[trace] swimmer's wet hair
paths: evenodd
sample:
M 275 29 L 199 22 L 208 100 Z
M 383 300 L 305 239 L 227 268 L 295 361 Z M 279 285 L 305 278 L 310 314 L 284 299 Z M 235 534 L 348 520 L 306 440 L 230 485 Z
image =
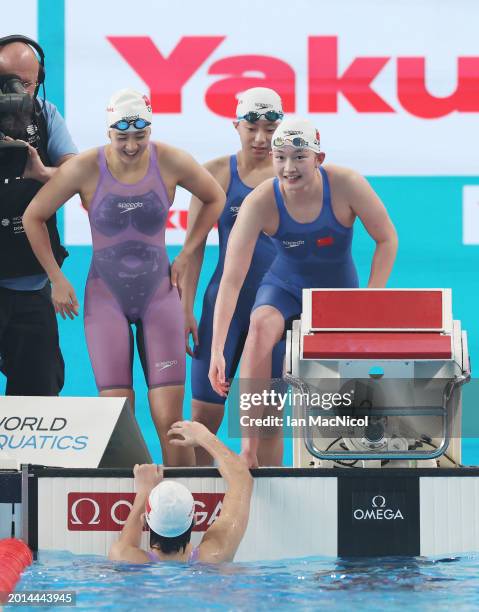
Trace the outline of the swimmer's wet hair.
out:
M 176 537 L 165 537 L 158 534 L 150 529 L 150 548 L 159 548 L 163 554 L 169 554 L 179 552 L 181 548 L 184 554 L 186 547 L 190 541 L 193 525 L 193 521 L 188 529 L 188 530 Z

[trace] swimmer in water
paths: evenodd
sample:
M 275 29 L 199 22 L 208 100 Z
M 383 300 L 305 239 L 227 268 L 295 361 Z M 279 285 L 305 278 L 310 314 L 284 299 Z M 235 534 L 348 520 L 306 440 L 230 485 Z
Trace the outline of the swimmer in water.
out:
M 148 97 L 127 88 L 113 95 L 107 109 L 107 125 L 110 144 L 87 151 L 66 163 L 33 199 L 22 220 L 34 253 L 51 279 L 53 305 L 62 318 L 78 315 L 78 302 L 73 288 L 56 263 L 44 224 L 63 203 L 78 193 L 88 213 L 92 232 L 93 256 L 85 292 L 84 323 L 89 354 L 100 395 L 108 397 L 128 397 L 133 408 L 135 395 L 132 386 L 133 324 L 136 328 L 136 340 L 147 383 L 151 413 L 160 441 L 165 465 L 193 465 L 194 457 L 192 449 L 167 445 L 167 433 L 173 423 L 181 419 L 185 376 L 184 319 L 179 294 L 188 262 L 215 222 L 224 206 L 225 193 L 211 175 L 187 153 L 163 143 L 150 141 L 152 110 Z M 177 186 L 186 188 L 202 203 L 193 228 L 181 252 L 170 268 L 165 243 L 165 233 L 168 211 L 172 204 Z
M 195 512 L 193 496 L 187 487 L 175 481 L 163 479 L 162 469 L 155 465 L 146 464 L 134 466 L 136 496 L 133 506 L 119 538 L 111 547 L 109 554 L 111 560 L 142 564 L 165 561 L 218 563 L 232 561 L 247 528 L 253 484 L 253 480 L 244 462 L 203 425 L 199 422 L 183 421 L 174 424 L 169 432 L 170 444 L 191 448 L 199 446 L 211 455 L 226 483 L 226 489 L 220 514 L 207 530 L 198 546 L 194 548 L 190 541 Z M 145 520 L 150 530 L 148 550 L 143 550 L 140 545 Z

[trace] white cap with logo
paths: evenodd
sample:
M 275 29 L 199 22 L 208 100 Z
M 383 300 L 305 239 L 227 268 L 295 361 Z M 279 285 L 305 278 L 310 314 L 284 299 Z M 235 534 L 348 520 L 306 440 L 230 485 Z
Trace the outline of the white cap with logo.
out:
M 194 500 L 191 493 L 187 487 L 175 481 L 169 480 L 165 480 L 158 484 L 151 492 L 146 503 L 146 508 L 145 519 L 151 530 L 163 537 L 176 537 L 186 532 L 192 524 L 194 517 Z
M 319 132 L 312 123 L 307 119 L 299 117 L 288 117 L 276 129 L 272 137 L 272 148 L 279 148 L 285 146 L 290 146 L 310 149 L 316 153 L 320 153 L 320 136 Z
M 236 112 L 237 119 L 241 119 L 250 113 L 255 113 L 259 115 L 263 115 L 267 112 L 273 112 L 279 115 L 278 119 L 283 118 L 282 102 L 280 97 L 273 89 L 261 87 L 255 87 L 242 92 L 238 97 L 238 102 Z
M 138 119 L 142 119 L 148 123 L 152 123 L 152 109 L 150 101 L 147 96 L 142 94 L 135 90 L 128 88 L 114 93 L 110 99 L 107 109 L 107 124 L 108 128 L 120 121 L 130 121 Z M 122 131 L 142 129 L 143 128 L 137 128 L 131 123 L 127 129 Z

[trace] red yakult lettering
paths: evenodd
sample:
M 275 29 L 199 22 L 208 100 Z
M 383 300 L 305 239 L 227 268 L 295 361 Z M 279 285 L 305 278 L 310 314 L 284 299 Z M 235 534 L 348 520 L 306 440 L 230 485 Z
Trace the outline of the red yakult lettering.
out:
M 479 57 L 458 57 L 458 80 L 456 89 L 451 95 L 444 97 L 436 97 L 428 92 L 426 86 L 426 59 L 419 57 L 400 57 L 397 61 L 398 98 L 404 109 L 413 115 L 427 119 L 432 119 L 442 117 L 455 111 L 464 112 L 479 112 Z
M 371 84 L 390 58 L 386 57 L 373 57 L 355 58 L 342 75 L 338 77 L 338 37 L 309 37 L 309 112 L 338 112 L 338 94 L 341 93 L 358 112 L 393 113 L 394 109 L 388 104 L 371 88 Z
M 339 75 L 338 36 L 310 36 L 308 42 L 308 113 L 337 113 L 340 94 L 346 99 L 358 113 L 393 113 L 397 112 L 373 87 L 373 82 L 391 58 L 387 56 L 354 58 L 343 72 Z M 108 40 L 126 61 L 148 85 L 154 113 L 180 113 L 182 108 L 182 88 L 223 41 L 226 36 L 184 36 L 166 58 L 149 37 L 110 36 Z M 209 67 L 208 74 L 223 77 L 208 88 L 205 95 L 206 104 L 212 112 L 223 117 L 234 118 L 238 93 L 254 86 L 272 87 L 281 95 L 285 112 L 295 112 L 295 70 L 287 62 L 275 57 L 259 55 L 244 55 L 222 58 Z M 449 96 L 438 97 L 429 92 L 426 85 L 426 57 L 397 57 L 397 98 L 403 109 L 411 115 L 425 119 L 436 119 L 454 112 L 479 112 L 479 57 L 459 57 L 456 89 Z
M 155 113 L 180 113 L 182 109 L 182 88 L 186 83 L 224 39 L 224 36 L 199 36 L 183 37 L 168 57 L 164 57 L 149 37 L 120 37 L 112 36 L 107 38 L 110 42 L 126 61 L 149 86 L 152 106 Z

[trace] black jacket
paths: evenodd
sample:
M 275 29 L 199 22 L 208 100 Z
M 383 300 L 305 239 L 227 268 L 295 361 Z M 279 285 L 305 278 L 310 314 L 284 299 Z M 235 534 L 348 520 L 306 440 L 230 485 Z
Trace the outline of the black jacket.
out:
M 4 182 L 0 181 L 0 279 L 13 278 L 44 273 L 44 270 L 36 258 L 31 248 L 22 224 L 22 216 L 30 202 L 42 186 L 41 182 L 31 179 L 18 178 Z M 34 121 L 27 131 L 29 143 L 36 147 L 44 166 L 52 166 L 47 151 L 48 139 L 46 118 L 36 101 L 37 110 Z M 61 244 L 56 223 L 56 215 L 53 215 L 46 223 L 54 255 L 60 266 L 69 254 Z

